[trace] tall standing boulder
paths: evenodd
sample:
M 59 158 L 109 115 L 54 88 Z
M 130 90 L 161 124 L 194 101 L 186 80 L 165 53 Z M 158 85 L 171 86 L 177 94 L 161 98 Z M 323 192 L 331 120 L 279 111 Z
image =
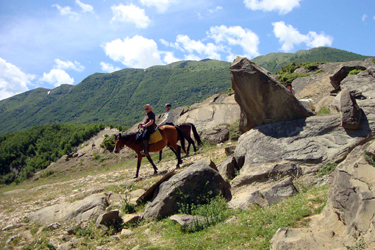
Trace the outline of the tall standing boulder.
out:
M 241 108 L 240 127 L 241 132 L 245 132 L 257 126 L 270 123 L 292 120 L 303 118 L 313 115 L 310 111 L 306 110 L 292 94 L 267 71 L 246 58 L 241 57 L 237 57 L 231 65 L 230 70 L 232 84 L 232 88 L 235 93 L 235 99 Z
M 359 128 L 361 119 L 362 117 L 362 112 L 357 103 L 353 95 L 349 90 L 345 89 L 341 91 L 340 106 L 340 108 L 342 116 L 342 125 L 345 129 L 349 129 L 354 130 Z

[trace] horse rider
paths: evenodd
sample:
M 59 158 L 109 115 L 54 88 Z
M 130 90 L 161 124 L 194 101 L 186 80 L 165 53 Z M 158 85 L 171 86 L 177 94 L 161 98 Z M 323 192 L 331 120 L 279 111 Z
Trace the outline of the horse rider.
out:
M 291 84 L 289 82 L 286 86 L 286 87 L 289 91 L 291 94 L 295 95 L 295 91 L 293 89 Z
M 143 143 L 144 147 L 144 150 L 140 152 L 142 154 L 146 156 L 150 155 L 149 154 L 149 148 L 148 143 L 150 139 L 150 135 L 154 132 L 156 127 L 155 120 L 155 115 L 152 111 L 153 109 L 151 105 L 149 104 L 143 105 L 146 112 L 146 115 L 143 120 L 140 124 L 139 126 L 144 129 L 142 136 Z
M 165 104 L 165 106 L 164 106 L 166 111 L 164 119 L 158 124 L 158 127 L 162 125 L 170 125 L 174 126 L 173 122 L 174 118 L 173 120 L 173 114 L 171 110 L 170 111 L 171 107 L 171 105 L 172 104 L 169 103 Z

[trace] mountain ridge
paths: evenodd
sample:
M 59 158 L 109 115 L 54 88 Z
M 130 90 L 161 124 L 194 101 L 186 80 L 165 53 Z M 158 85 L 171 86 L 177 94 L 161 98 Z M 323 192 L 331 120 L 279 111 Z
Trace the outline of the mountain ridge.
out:
M 202 101 L 208 96 L 221 92 L 227 91 L 231 86 L 229 70 L 230 62 L 208 59 L 198 61 L 189 60 L 176 62 L 166 65 L 158 65 L 143 69 L 126 68 L 112 73 L 95 73 L 86 77 L 83 81 L 74 86 L 65 84 L 53 89 L 39 88 L 19 94 L 4 100 L 0 101 L 0 135 L 29 128 L 33 126 L 55 123 L 72 123 L 76 124 L 97 123 L 110 123 L 131 126 L 143 117 L 142 105 L 149 103 L 153 106 L 156 113 L 163 113 L 165 103 L 172 103 L 173 107 L 186 106 Z M 321 47 L 308 50 L 302 50 L 295 53 L 271 53 L 251 60 L 271 72 L 294 60 L 298 62 L 317 61 L 336 61 L 340 59 L 345 60 L 358 60 L 370 57 L 327 47 Z

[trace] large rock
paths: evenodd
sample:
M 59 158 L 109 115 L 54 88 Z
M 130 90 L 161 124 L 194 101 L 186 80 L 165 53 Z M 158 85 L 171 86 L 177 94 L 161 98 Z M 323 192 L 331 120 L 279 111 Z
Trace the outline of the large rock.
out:
M 230 129 L 229 131 L 229 126 L 225 125 L 220 125 L 210 130 L 207 130 L 203 132 L 201 137 L 204 141 L 209 143 L 212 144 L 216 144 L 224 142 L 228 140 L 229 139 L 229 135 Z
M 333 180 L 330 186 L 327 203 L 321 214 L 311 217 L 310 228 L 297 229 L 289 228 L 278 230 L 271 240 L 272 245 L 271 249 L 357 249 L 354 247 L 361 245 L 366 249 L 374 249 L 375 245 L 375 198 L 375 168 L 367 162 L 364 156 L 368 144 L 357 147 L 349 154 L 346 160 L 339 164 L 333 174 Z
M 366 68 L 362 66 L 358 65 L 354 65 L 356 66 L 344 66 L 342 67 L 330 77 L 331 83 L 334 88 L 335 91 L 339 91 L 341 88 L 340 83 L 341 85 L 341 81 L 347 77 L 350 71 L 355 70 L 365 70 Z
M 362 116 L 362 112 L 355 100 L 354 95 L 348 90 L 344 89 L 341 91 L 340 108 L 342 116 L 342 126 L 346 129 L 358 129 Z
M 234 95 L 229 95 L 224 94 L 212 96 L 204 101 L 205 102 L 195 104 L 191 106 L 189 111 L 180 116 L 177 120 L 177 123 L 182 123 L 186 122 L 193 123 L 196 127 L 198 131 L 211 130 L 216 127 L 223 124 L 230 124 L 234 123 L 240 119 L 240 108 L 234 99 Z
M 157 190 L 155 190 L 154 196 L 150 203 L 147 204 L 143 217 L 145 219 L 149 218 L 164 217 L 177 213 L 179 208 L 177 203 L 192 202 L 196 203 L 204 201 L 208 195 L 215 196 L 222 194 L 225 198 L 230 198 L 230 194 L 229 185 L 217 171 L 215 164 L 207 158 L 195 163 L 181 172 L 173 176 L 167 181 L 162 183 Z
M 71 203 L 64 203 L 51 206 L 40 210 L 29 215 L 28 217 L 31 221 L 35 221 L 40 223 L 44 225 L 48 225 L 55 222 L 81 222 L 86 221 L 90 219 L 96 220 L 100 214 L 104 213 L 105 209 L 109 206 L 108 199 L 107 195 L 102 193 L 100 194 L 94 194 L 85 198 L 85 199 Z
M 237 57 L 233 62 L 230 67 L 232 87 L 235 92 L 235 99 L 241 108 L 240 129 L 243 132 L 247 131 L 257 126 L 265 124 L 283 121 L 293 120 L 307 117 L 312 115 L 312 113 L 305 109 L 291 93 L 268 72 L 246 58 L 241 57 Z
M 336 114 L 320 116 L 315 116 L 303 119 L 259 126 L 243 134 L 239 139 L 236 151 L 234 156 L 239 167 L 245 165 L 259 163 L 276 162 L 284 160 L 288 161 L 292 161 L 299 164 L 304 164 L 319 163 L 328 161 L 339 162 L 344 159 L 349 152 L 355 147 L 367 141 L 370 134 L 374 132 L 375 128 L 375 116 L 373 110 L 368 110 L 362 118 L 361 124 L 358 130 L 345 130 L 341 125 L 341 119 L 340 114 Z
M 252 204 L 256 204 L 260 206 L 267 206 L 280 201 L 288 197 L 294 196 L 298 193 L 292 181 L 296 177 L 300 176 L 302 172 L 300 167 L 295 164 L 287 162 L 283 162 L 275 164 L 261 164 L 247 165 L 241 169 L 241 174 L 231 181 L 232 200 L 229 202 L 229 206 L 233 208 L 246 208 Z

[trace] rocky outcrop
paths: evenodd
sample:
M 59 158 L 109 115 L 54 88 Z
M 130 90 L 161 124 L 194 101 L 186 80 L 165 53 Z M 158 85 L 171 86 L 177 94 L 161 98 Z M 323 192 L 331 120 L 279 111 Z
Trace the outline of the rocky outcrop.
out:
M 354 65 L 356 66 L 344 66 L 342 67 L 330 77 L 330 80 L 335 92 L 338 92 L 341 88 L 340 83 L 341 85 L 341 81 L 347 77 L 350 71 L 355 70 L 365 70 L 366 68 L 362 66 L 358 65 Z
M 177 123 L 182 123 L 186 122 L 193 123 L 196 127 L 198 131 L 202 131 L 206 130 L 209 131 L 218 126 L 224 124 L 230 124 L 234 123 L 240 119 L 240 108 L 234 99 L 234 95 L 220 94 L 211 97 L 205 100 L 204 102 L 195 104 L 191 106 L 189 111 L 185 113 L 177 119 Z
M 358 129 L 362 116 L 362 112 L 355 100 L 354 95 L 350 92 L 345 89 L 341 91 L 340 106 L 340 108 L 342 116 L 342 125 L 345 129 L 349 129 L 353 130 Z
M 366 153 L 369 145 L 367 144 L 360 147 L 356 147 L 348 156 L 346 160 L 339 164 L 333 174 L 333 180 L 330 186 L 327 203 L 322 213 L 311 218 L 310 227 L 302 229 L 287 228 L 278 230 L 271 240 L 272 245 L 271 249 L 353 249 L 360 244 L 364 247 L 360 249 L 373 249 L 375 246 L 374 240 L 375 236 L 374 224 L 375 226 L 375 182 L 373 177 L 375 176 L 375 168 L 364 157 L 365 154 L 371 154 L 373 149 Z
M 177 213 L 179 208 L 177 203 L 196 203 L 203 202 L 210 196 L 216 196 L 220 194 L 227 198 L 231 197 L 228 183 L 225 181 L 217 171 L 215 164 L 207 158 L 195 163 L 181 172 L 173 176 L 167 181 L 162 183 L 156 191 L 155 189 L 154 197 L 147 205 L 143 217 L 144 219 L 160 217 L 165 217 Z
M 265 124 L 304 118 L 312 115 L 312 113 L 305 109 L 291 93 L 268 72 L 246 58 L 238 57 L 232 63 L 230 68 L 232 87 L 235 92 L 235 99 L 241 108 L 240 127 L 241 132 L 245 132 L 257 126 Z
M 229 132 L 230 134 L 229 126 L 225 125 L 220 125 L 216 127 L 211 129 L 212 130 L 205 130 L 202 134 L 202 136 L 201 136 L 204 141 L 209 143 L 212 144 L 216 144 L 224 142 L 228 140 L 229 138 Z
M 72 203 L 64 203 L 51 206 L 40 210 L 29 215 L 28 218 L 30 221 L 34 221 L 46 225 L 56 222 L 82 222 L 87 221 L 91 219 L 95 221 L 105 210 L 109 205 L 108 198 L 105 194 L 101 193 L 102 194 L 94 194 L 89 196 L 82 200 L 77 201 Z

